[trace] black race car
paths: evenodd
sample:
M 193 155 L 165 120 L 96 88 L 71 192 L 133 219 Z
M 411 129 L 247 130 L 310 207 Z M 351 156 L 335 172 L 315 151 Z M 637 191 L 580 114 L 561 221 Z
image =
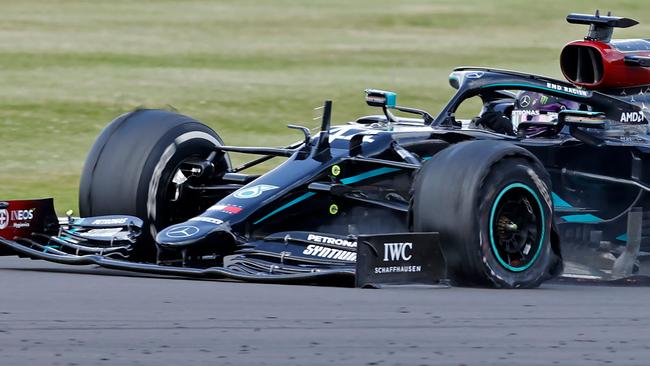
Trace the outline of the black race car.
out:
M 304 135 L 299 142 L 280 148 L 226 146 L 216 132 L 192 118 L 169 111 L 142 109 L 120 116 L 104 129 L 87 158 L 80 185 L 80 218 L 55 219 L 51 200 L 4 202 L 0 206 L 0 243 L 11 254 L 69 264 L 97 264 L 105 267 L 179 276 L 230 278 L 255 281 L 351 284 L 361 285 L 386 282 L 429 282 L 449 278 L 453 284 L 512 288 L 533 287 L 561 273 L 584 279 L 615 279 L 647 274 L 649 212 L 650 158 L 648 123 L 650 116 L 650 40 L 611 40 L 613 28 L 635 25 L 631 19 L 610 16 L 570 14 L 568 22 L 591 25 L 586 40 L 569 43 L 562 52 L 561 65 L 568 82 L 535 75 L 485 68 L 457 68 L 450 76 L 450 84 L 458 91 L 436 117 L 422 110 L 397 105 L 395 93 L 367 89 L 366 102 L 384 112 L 341 125 L 330 127 L 331 101 L 324 104 L 321 131 L 313 137 L 307 127 L 288 126 Z M 264 175 L 245 174 L 249 168 L 278 156 L 287 160 Z M 232 166 L 228 153 L 256 154 L 261 157 L 239 166 Z

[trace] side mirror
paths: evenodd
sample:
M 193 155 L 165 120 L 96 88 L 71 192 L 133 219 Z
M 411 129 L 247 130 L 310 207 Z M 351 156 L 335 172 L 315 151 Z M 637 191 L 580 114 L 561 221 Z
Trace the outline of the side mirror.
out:
M 366 96 L 365 97 L 366 103 L 370 106 L 375 107 L 390 108 L 394 108 L 396 105 L 396 100 L 397 94 L 393 92 L 373 89 L 366 89 L 365 92 Z
M 558 117 L 558 123 L 561 125 L 567 125 L 573 128 L 578 127 L 591 128 L 604 129 L 606 125 L 606 115 L 602 112 L 595 112 L 575 110 L 564 110 L 559 112 Z
M 591 146 L 599 147 L 605 144 L 605 140 L 593 133 L 580 129 L 581 127 L 595 129 L 605 129 L 606 125 L 606 115 L 602 112 L 594 112 L 574 110 L 563 110 L 558 115 L 558 121 L 561 125 L 565 125 L 569 126 L 569 133 L 575 138 Z

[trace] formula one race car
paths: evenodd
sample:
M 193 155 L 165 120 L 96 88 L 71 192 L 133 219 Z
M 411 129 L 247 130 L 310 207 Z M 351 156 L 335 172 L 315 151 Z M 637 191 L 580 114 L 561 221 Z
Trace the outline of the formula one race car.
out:
M 650 140 L 648 132 L 650 93 L 650 40 L 611 40 L 613 28 L 633 26 L 633 19 L 596 15 L 570 14 L 568 22 L 591 25 L 586 40 L 569 43 L 561 53 L 561 67 L 569 83 L 541 76 L 484 68 L 457 68 L 450 76 L 450 84 L 458 91 L 436 117 L 420 109 L 398 106 L 394 92 L 366 90 L 366 104 L 383 109 L 383 114 L 363 117 L 343 125 L 330 127 L 331 101 L 324 104 L 321 131 L 314 137 L 306 127 L 288 126 L 304 134 L 302 141 L 280 148 L 226 146 L 215 131 L 189 117 L 163 110 L 138 110 L 118 117 L 105 128 L 89 154 L 83 171 L 79 198 L 81 218 L 56 219 L 50 200 L 5 202 L 0 209 L 0 244 L 17 255 L 69 264 L 97 264 L 106 267 L 170 275 L 237 278 L 252 281 L 350 283 L 357 272 L 357 285 L 394 277 L 400 282 L 447 278 L 459 285 L 502 287 L 534 287 L 562 272 L 564 256 L 565 275 L 598 279 L 613 279 L 648 274 L 650 199 Z M 275 157 L 288 159 L 262 176 L 245 174 L 249 168 Z M 255 154 L 263 156 L 237 167 L 231 164 L 228 153 Z M 394 115 L 395 111 L 416 116 L 412 119 Z

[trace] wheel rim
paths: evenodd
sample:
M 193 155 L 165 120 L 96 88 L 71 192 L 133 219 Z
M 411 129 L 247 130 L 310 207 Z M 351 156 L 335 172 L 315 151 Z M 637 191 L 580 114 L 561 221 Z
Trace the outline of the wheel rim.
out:
M 489 226 L 491 247 L 494 255 L 500 264 L 505 268 L 514 272 L 524 271 L 533 265 L 540 253 L 544 242 L 545 228 L 545 219 L 543 207 L 537 193 L 528 186 L 521 183 L 514 183 L 503 188 L 492 205 L 490 216 Z

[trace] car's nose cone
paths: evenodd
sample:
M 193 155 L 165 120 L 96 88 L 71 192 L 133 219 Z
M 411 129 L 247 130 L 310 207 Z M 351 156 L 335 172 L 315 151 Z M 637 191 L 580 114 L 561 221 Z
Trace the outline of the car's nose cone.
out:
M 156 237 L 156 241 L 160 246 L 167 247 L 179 247 L 191 245 L 204 239 L 216 231 L 220 231 L 223 221 L 209 218 L 197 217 L 185 222 L 171 226 L 159 232 Z

